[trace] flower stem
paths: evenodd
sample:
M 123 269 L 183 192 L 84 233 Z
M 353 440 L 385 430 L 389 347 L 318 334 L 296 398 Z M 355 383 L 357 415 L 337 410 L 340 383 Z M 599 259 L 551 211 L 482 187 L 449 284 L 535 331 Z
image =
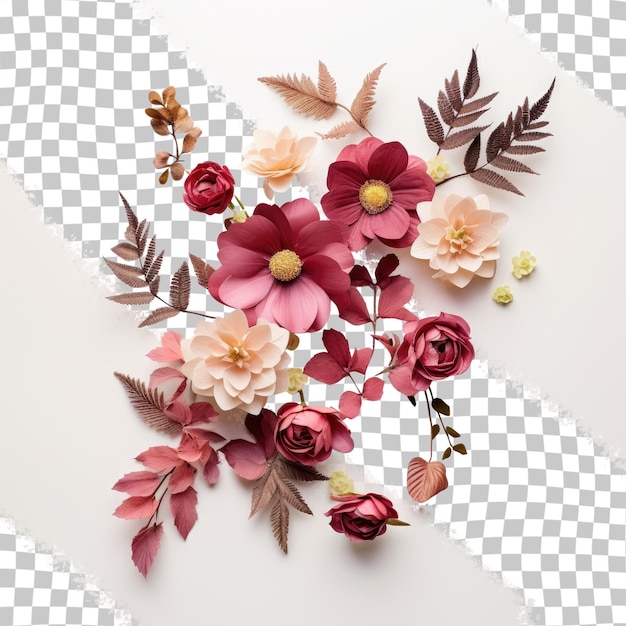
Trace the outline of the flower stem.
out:
M 350 116 L 370 137 L 373 137 L 373 135 L 366 126 L 361 123 L 353 114 L 349 108 L 339 103 L 335 103 L 338 107 L 343 109 L 348 112 Z

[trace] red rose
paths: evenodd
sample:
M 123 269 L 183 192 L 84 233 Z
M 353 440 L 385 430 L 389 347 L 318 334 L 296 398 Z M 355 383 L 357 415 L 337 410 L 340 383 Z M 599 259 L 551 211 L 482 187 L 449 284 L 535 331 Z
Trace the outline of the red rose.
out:
M 335 410 L 324 407 L 304 407 L 297 403 L 288 403 L 279 408 L 275 436 L 276 446 L 278 450 L 287 460 L 297 462 L 303 465 L 312 466 L 327 459 L 335 449 L 340 452 L 349 452 L 353 449 L 354 445 L 349 429 L 344 425 L 341 413 Z
M 398 514 L 389 499 L 381 495 L 372 493 L 362 495 L 358 494 L 334 497 L 341 502 L 324 514 L 330 517 L 330 525 L 336 532 L 345 534 L 350 541 L 357 542 L 372 540 L 386 532 L 388 519 L 398 519 Z
M 441 380 L 466 372 L 476 354 L 470 339 L 470 330 L 466 321 L 457 315 L 442 313 L 437 317 L 431 317 L 408 322 L 403 327 L 404 338 L 394 357 L 396 363 L 388 378 L 393 386 L 402 393 L 409 396 L 427 389 L 432 381 Z
M 212 161 L 206 161 L 196 166 L 187 177 L 184 183 L 183 199 L 187 206 L 194 211 L 201 212 L 209 215 L 223 213 L 233 198 L 235 181 L 228 168 Z

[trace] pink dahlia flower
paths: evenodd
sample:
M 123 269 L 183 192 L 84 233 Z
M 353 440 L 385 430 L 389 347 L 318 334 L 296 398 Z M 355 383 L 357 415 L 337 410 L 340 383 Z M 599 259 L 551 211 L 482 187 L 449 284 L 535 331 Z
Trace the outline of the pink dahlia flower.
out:
M 221 319 L 201 322 L 197 325 L 193 339 L 180 342 L 184 362 L 182 372 L 190 379 L 193 391 L 198 395 L 212 398 L 220 409 L 225 411 L 240 408 L 254 414 L 259 413 L 270 396 L 286 391 L 288 383 L 287 369 L 290 359 L 286 351 L 289 333 L 275 324 L 260 319 L 255 326 L 250 326 L 243 312 L 236 310 Z
M 369 137 L 358 144 L 345 147 L 339 154 L 336 161 L 330 165 L 327 180 L 328 191 L 321 199 L 322 208 L 330 221 L 347 225 L 349 230 L 348 246 L 355 251 L 362 250 L 375 238 L 394 248 L 403 248 L 411 245 L 416 238 L 419 220 L 416 210 L 417 203 L 431 200 L 435 190 L 435 183 L 427 173 L 427 164 L 418 157 L 409 155 L 403 145 L 398 142 L 383 143 L 380 139 Z
M 352 254 L 345 244 L 345 234 L 337 225 L 321 220 L 316 206 L 308 199 L 297 199 L 281 206 L 261 204 L 257 206 L 252 216 L 242 223 L 235 223 L 218 237 L 218 258 L 223 265 L 210 276 L 209 291 L 220 302 L 244 311 L 250 323 L 263 318 L 295 333 L 316 331 L 323 327 L 330 315 L 330 303 L 334 296 L 345 293 L 350 287 L 349 273 L 354 263 Z

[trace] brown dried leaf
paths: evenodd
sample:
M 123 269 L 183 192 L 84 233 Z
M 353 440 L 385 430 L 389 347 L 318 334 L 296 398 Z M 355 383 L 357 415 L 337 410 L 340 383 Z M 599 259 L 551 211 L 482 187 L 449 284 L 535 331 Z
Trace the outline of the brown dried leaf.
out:
M 134 228 L 132 228 L 129 224 L 125 230 L 124 236 L 126 240 L 130 242 L 131 244 L 135 245 L 136 241 L 135 237 Z
M 151 292 L 129 292 L 110 296 L 107 296 L 108 299 L 120 304 L 135 305 L 141 305 L 150 303 L 155 297 Z
M 169 177 L 169 168 L 166 168 L 161 174 L 158 179 L 159 183 L 163 185 L 164 183 L 165 185 Z
M 154 109 L 156 108 L 146 108 L 145 111 L 146 115 L 147 115 L 154 120 L 168 124 L 172 124 L 172 120 L 170 112 L 164 108 Z
M 480 154 L 481 146 L 481 136 L 479 133 L 475 138 L 469 146 L 464 158 L 464 166 L 466 172 L 471 172 L 475 170 L 477 165 Z
M 150 103 L 156 105 L 156 104 L 163 105 L 163 101 L 161 96 L 157 91 L 151 90 L 148 95 L 148 100 L 149 98 Z
M 472 127 L 464 129 L 448 135 L 440 146 L 441 149 L 446 150 L 457 148 L 470 142 L 485 129 L 489 126 L 482 126 L 480 127 Z
M 194 126 L 185 136 L 183 141 L 182 148 L 182 153 L 188 153 L 192 152 L 196 145 L 197 141 L 203 131 L 198 127 Z
M 144 218 L 139 224 L 136 229 L 135 235 L 137 242 L 137 246 L 140 256 L 144 256 L 143 255 L 148 238 L 149 234 L 149 223 Z
M 488 95 L 477 99 L 470 102 L 465 102 L 462 106 L 459 112 L 461 114 L 467 114 L 475 111 L 482 108 L 490 103 L 498 94 L 498 91 Z
M 525 132 L 515 138 L 516 141 L 525 142 L 536 141 L 548 137 L 552 136 L 552 133 L 536 131 L 529 132 Z
M 313 513 L 304 500 L 299 491 L 287 477 L 282 474 L 282 469 L 280 465 L 276 465 L 271 469 L 275 472 L 277 491 L 280 499 L 285 501 L 294 508 L 304 513 L 312 515 Z
M 149 284 L 156 278 L 161 266 L 164 255 L 164 251 L 161 251 L 154 260 L 148 268 L 147 259 L 144 267 L 146 280 Z
M 336 104 L 332 101 L 326 101 L 318 91 L 310 77 L 302 74 L 300 78 L 295 75 L 288 74 L 274 77 L 262 77 L 257 80 L 271 87 L 284 99 L 286 103 L 297 111 L 307 116 L 312 116 L 317 120 L 328 119 L 332 114 L 336 108 Z
M 407 489 L 410 496 L 417 501 L 422 503 L 428 500 L 440 492 L 447 488 L 448 484 L 445 465 L 439 461 L 433 461 L 429 462 L 424 459 L 419 457 L 415 457 L 408 463 L 407 484 Z
M 533 154 L 541 152 L 545 152 L 545 149 L 541 147 L 528 144 L 526 145 L 514 146 L 510 146 L 504 151 L 511 154 L 520 155 L 524 155 Z
M 468 114 L 464 115 L 460 115 L 453 120 L 450 124 L 450 126 L 455 127 L 462 127 L 470 124 L 474 122 L 482 116 L 488 109 L 484 109 Z
M 166 319 L 173 317 L 178 314 L 179 311 L 168 306 L 156 309 L 149 314 L 139 325 L 140 328 L 149 326 L 160 322 Z
M 417 98 L 419 103 L 427 134 L 430 140 L 439 146 L 444 142 L 444 130 L 434 109 L 427 104 L 421 99 L 421 98 Z
M 289 511 L 288 507 L 282 499 L 277 499 L 271 508 L 270 519 L 273 533 L 282 551 L 286 554 L 288 553 L 288 540 L 289 518 Z
M 162 136 L 166 136 L 170 135 L 170 129 L 169 124 L 161 120 L 151 119 L 151 125 L 155 133 Z
M 170 287 L 170 301 L 173 307 L 181 311 L 185 311 L 189 304 L 191 284 L 189 270 L 187 262 L 185 260 L 173 275 Z
M 126 199 L 121 192 L 118 192 L 122 201 L 125 210 L 127 221 L 130 227 L 134 230 L 138 227 L 138 219 L 136 215 L 133 211 L 130 205 Z
M 472 49 L 472 56 L 467 71 L 463 87 L 463 95 L 464 99 L 471 99 L 476 93 L 480 85 L 480 78 L 478 68 L 476 51 Z
M 510 144 L 510 138 L 505 129 L 504 123 L 500 123 L 489 136 L 486 148 L 486 157 L 488 162 L 494 159 L 501 150 L 507 149 Z
M 336 125 L 333 127 L 325 134 L 317 133 L 322 139 L 335 139 L 344 137 L 352 133 L 357 132 L 361 130 L 361 126 L 352 120 L 348 120 Z
M 153 279 L 151 280 L 149 284 L 149 288 L 151 292 L 152 293 L 156 295 L 158 294 L 160 282 L 160 278 L 158 275 Z
M 501 169 L 509 171 L 536 174 L 538 174 L 528 167 L 523 163 L 515 159 L 510 158 L 502 155 L 499 155 L 491 161 L 490 165 L 497 167 Z
M 163 150 L 156 153 L 156 154 L 153 160 L 153 164 L 155 169 L 159 169 L 167 167 L 169 160 L 172 155 L 168 151 Z
M 180 160 L 171 165 L 169 169 L 170 169 L 171 175 L 174 180 L 181 180 L 185 173 L 185 169 L 183 164 Z
M 273 468 L 269 467 L 265 473 L 254 482 L 251 499 L 251 508 L 250 517 L 252 517 L 270 503 L 277 491 L 277 484 Z
M 537 120 L 546 110 L 550 100 L 555 84 L 555 78 L 546 92 L 530 109 L 529 114 L 529 118 L 531 122 Z
M 139 416 L 150 426 L 160 432 L 171 434 L 177 434 L 181 432 L 182 428 L 181 424 L 171 419 L 165 415 L 164 411 L 166 404 L 163 393 L 149 388 L 142 382 L 119 372 L 113 373 L 122 384 L 130 400 L 131 404 Z
M 189 256 L 198 281 L 199 285 L 208 290 L 208 282 L 211 275 L 215 270 L 212 266 L 208 264 L 198 256 L 191 254 Z
M 441 89 L 438 94 L 437 104 L 439 112 L 444 123 L 452 127 L 454 121 L 457 114 L 446 95 Z
M 164 106 L 171 106 L 172 102 L 176 102 L 176 90 L 173 86 L 169 86 L 163 90 L 162 95 Z
M 511 192 L 523 196 L 524 194 L 519 190 L 503 176 L 492 170 L 485 169 L 483 168 L 470 173 L 469 176 L 482 183 L 493 187 Z
M 383 63 L 371 72 L 367 74 L 363 81 L 363 83 L 350 108 L 351 113 L 364 128 L 366 126 L 369 114 L 376 101 L 374 99 L 375 91 L 380 74 L 386 63 Z
M 116 254 L 123 259 L 127 261 L 131 261 L 139 259 L 139 254 L 138 250 L 136 246 L 130 243 L 122 242 L 110 249 Z
M 194 127 L 194 120 L 190 117 L 188 113 L 185 109 L 181 107 L 180 111 L 184 111 L 184 115 L 179 114 L 178 118 L 174 124 L 174 132 L 181 133 L 187 133 L 191 131 Z
M 550 123 L 547 121 L 540 121 L 536 122 L 532 122 L 526 126 L 526 130 L 536 130 L 544 127 L 548 125 Z
M 296 480 L 304 482 L 329 480 L 329 478 L 313 467 L 305 466 L 290 462 L 284 459 L 280 459 L 281 469 L 281 474 L 285 477 L 291 480 Z
M 459 111 L 462 105 L 462 101 L 460 89 L 459 79 L 457 69 L 450 80 L 445 79 L 445 87 L 446 93 L 452 105 L 456 111 Z
M 322 99 L 327 102 L 335 102 L 337 93 L 336 88 L 336 83 L 334 79 L 330 74 L 326 66 L 323 62 L 319 61 L 318 66 L 318 91 Z
M 142 272 L 140 268 L 119 263 L 105 258 L 104 261 L 118 279 L 125 284 L 133 288 L 138 288 L 147 287 L 147 282 L 141 278 Z
M 156 251 L 156 235 L 153 235 L 148 246 L 143 264 L 144 272 L 147 275 L 146 269 L 149 269 L 152 264 L 153 263 Z M 149 283 L 149 279 L 147 278 L 147 279 Z

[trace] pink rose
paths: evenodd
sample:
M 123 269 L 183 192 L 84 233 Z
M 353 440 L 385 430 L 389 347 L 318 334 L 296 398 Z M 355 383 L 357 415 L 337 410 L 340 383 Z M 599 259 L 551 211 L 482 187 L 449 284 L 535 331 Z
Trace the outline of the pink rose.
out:
M 413 396 L 416 392 L 426 390 L 432 381 L 441 380 L 463 373 L 468 369 L 475 355 L 474 349 L 470 339 L 470 328 L 463 318 L 452 314 L 442 313 L 437 317 L 430 317 L 408 322 L 403 327 L 404 338 L 394 357 L 395 365 L 388 378 L 396 389 L 406 395 Z
M 344 425 L 341 413 L 333 409 L 325 407 L 304 407 L 297 403 L 288 403 L 279 408 L 275 436 L 276 446 L 278 450 L 287 460 L 297 462 L 303 465 L 312 466 L 329 458 L 333 450 L 341 452 L 349 452 L 353 449 L 354 445 L 349 429 Z
M 224 212 L 233 198 L 235 181 L 228 168 L 212 161 L 206 161 L 196 166 L 187 177 L 184 184 L 183 200 L 191 210 L 211 215 Z
M 330 517 L 330 525 L 336 532 L 345 534 L 350 541 L 357 542 L 372 540 L 386 532 L 388 519 L 398 519 L 398 514 L 389 499 L 381 495 L 373 493 L 361 495 L 356 494 L 333 497 L 340 502 L 324 514 Z

